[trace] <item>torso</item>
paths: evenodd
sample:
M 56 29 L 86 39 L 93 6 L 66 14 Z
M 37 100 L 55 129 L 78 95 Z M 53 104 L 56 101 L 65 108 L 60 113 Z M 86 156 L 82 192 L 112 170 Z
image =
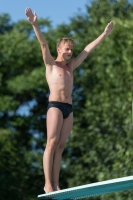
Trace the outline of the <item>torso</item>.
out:
M 47 66 L 46 69 L 46 77 L 50 92 L 49 99 L 49 101 L 57 101 L 72 104 L 72 99 L 71 94 L 72 96 L 73 79 L 73 74 L 72 70 L 70 66 L 66 64 L 65 66 L 62 66 L 58 64 L 55 61 L 55 64 L 51 67 L 52 66 Z

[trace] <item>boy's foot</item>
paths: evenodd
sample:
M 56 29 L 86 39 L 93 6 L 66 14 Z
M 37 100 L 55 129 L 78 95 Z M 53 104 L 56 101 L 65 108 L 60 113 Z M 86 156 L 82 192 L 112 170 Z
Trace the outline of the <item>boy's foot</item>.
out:
M 53 188 L 52 187 L 48 187 L 44 186 L 44 192 L 47 193 L 54 192 Z
M 57 186 L 57 191 L 61 190 L 59 186 Z

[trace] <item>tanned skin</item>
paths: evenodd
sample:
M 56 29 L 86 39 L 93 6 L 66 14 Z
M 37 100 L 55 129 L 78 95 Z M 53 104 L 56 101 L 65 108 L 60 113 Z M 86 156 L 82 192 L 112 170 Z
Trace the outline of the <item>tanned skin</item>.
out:
M 97 38 L 85 47 L 79 55 L 71 60 L 70 59 L 73 53 L 73 46 L 68 43 L 61 43 L 57 50 L 57 57 L 55 61 L 50 52 L 49 47 L 37 24 L 37 16 L 35 11 L 34 14 L 30 8 L 26 8 L 26 15 L 28 20 L 32 25 L 36 35 L 41 47 L 44 63 L 46 67 L 46 79 L 50 90 L 49 101 L 55 101 L 67 103 L 72 104 L 72 99 L 71 94 L 72 96 L 73 78 L 73 72 L 76 68 L 80 66 L 81 64 L 91 52 L 94 49 L 112 32 L 113 26 L 113 22 L 108 23 L 104 31 L 100 34 L 98 38 Z M 73 123 L 73 112 L 71 112 L 69 116 L 64 120 L 62 114 L 58 108 L 53 107 L 48 110 L 47 115 L 46 123 L 47 129 L 47 141 L 46 146 L 43 157 L 43 164 L 45 180 L 44 189 L 45 192 L 48 193 L 55 191 L 60 190 L 59 183 L 59 177 L 62 154 L 65 147 L 66 141 L 72 129 Z

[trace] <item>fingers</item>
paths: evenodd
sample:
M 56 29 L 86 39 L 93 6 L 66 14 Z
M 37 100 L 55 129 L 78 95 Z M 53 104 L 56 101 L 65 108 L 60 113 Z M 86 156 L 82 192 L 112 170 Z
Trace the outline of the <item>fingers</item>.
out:
M 34 11 L 34 15 L 37 16 L 36 11 Z
M 114 25 L 112 21 L 109 23 L 108 22 L 108 27 L 112 29 Z
M 33 14 L 31 9 L 30 8 L 26 8 L 25 12 L 27 17 L 28 17 Z
M 114 25 L 112 21 L 109 23 L 108 24 L 106 27 L 106 30 L 110 33 L 112 30 Z
M 108 36 L 112 31 L 114 25 L 112 21 L 108 23 L 105 29 L 106 36 Z

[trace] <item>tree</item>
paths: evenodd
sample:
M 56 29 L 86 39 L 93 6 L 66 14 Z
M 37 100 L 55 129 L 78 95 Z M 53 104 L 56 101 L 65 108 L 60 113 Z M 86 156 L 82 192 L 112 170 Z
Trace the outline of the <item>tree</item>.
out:
M 21 21 L 16 24 L 11 24 L 12 28 L 12 32 L 7 28 L 4 33 L 0 35 L 0 53 L 1 57 L 0 62 L 0 81 L 1 85 L 0 90 L 0 144 L 1 149 L 0 154 L 2 162 L 0 168 L 0 187 L 2 191 L 1 194 L 1 199 L 32 199 L 36 197 L 39 191 L 41 192 L 43 187 L 42 152 L 43 147 L 44 149 L 44 142 L 46 137 L 45 126 L 45 115 L 46 105 L 48 89 L 44 79 L 45 69 L 43 65 L 42 57 L 39 46 L 33 34 L 32 27 L 30 27 L 28 22 Z M 47 28 L 51 26 L 49 21 L 40 19 L 39 24 Z M 25 108 L 27 111 L 27 115 L 22 113 Z M 4 23 L 2 27 L 6 27 Z M 24 28 L 22 30 L 22 24 Z
M 133 128 L 131 123 L 132 87 L 133 70 L 132 67 L 132 53 L 133 35 L 131 34 L 133 27 L 132 23 L 133 19 L 132 10 L 133 8 L 131 4 L 126 5 L 126 1 L 121 1 L 115 4 L 104 1 L 94 1 L 91 6 L 92 7 L 87 6 L 88 14 L 82 17 L 78 15 L 72 19 L 71 30 L 75 33 L 77 40 L 77 44 L 85 44 L 97 37 L 99 33 L 103 31 L 106 24 L 112 19 L 116 25 L 113 32 L 88 58 L 75 73 L 75 82 L 73 94 L 75 109 L 75 124 L 71 135 L 68 142 L 68 148 L 66 150 L 67 159 L 66 170 L 68 174 L 68 182 L 70 187 L 89 183 L 132 175 L 132 169 L 131 165 L 132 159 L 132 132 Z M 124 193 L 125 192 L 96 198 L 97 199 L 132 199 L 132 192 Z
M 98 36 L 104 29 L 107 23 L 112 20 L 115 24 L 114 31 L 96 50 L 92 52 L 79 68 L 74 73 L 73 101 L 74 115 L 74 126 L 66 146 L 63 156 L 61 174 L 60 180 L 61 184 L 61 188 L 65 188 L 99 181 L 132 175 L 132 160 L 133 156 L 132 149 L 132 138 L 133 126 L 131 123 L 131 113 L 133 76 L 133 70 L 132 66 L 133 60 L 132 56 L 133 36 L 132 32 L 133 28 L 133 4 L 125 0 L 120 1 L 96 0 L 89 5 L 86 5 L 86 14 L 79 13 L 71 18 L 70 25 L 62 24 L 53 29 L 50 22 L 46 19 L 39 19 L 39 25 L 44 33 L 52 54 L 56 58 L 55 45 L 57 39 L 63 36 L 71 37 L 75 40 L 76 46 L 73 56 L 77 56 L 84 47 Z M 16 23 L 12 23 L 8 14 L 0 16 L 0 100 L 0 157 L 2 161 L 0 165 L 0 179 L 1 199 L 34 200 L 38 194 L 43 193 L 43 180 L 42 157 L 45 146 L 46 138 L 46 129 L 45 124 L 47 104 L 49 92 L 45 77 L 45 70 L 39 45 L 31 27 L 27 21 L 23 20 Z M 133 193 L 129 191 L 128 192 L 116 193 L 109 195 L 101 196 L 91 199 L 103 200 L 107 199 L 112 200 L 131 200 Z

